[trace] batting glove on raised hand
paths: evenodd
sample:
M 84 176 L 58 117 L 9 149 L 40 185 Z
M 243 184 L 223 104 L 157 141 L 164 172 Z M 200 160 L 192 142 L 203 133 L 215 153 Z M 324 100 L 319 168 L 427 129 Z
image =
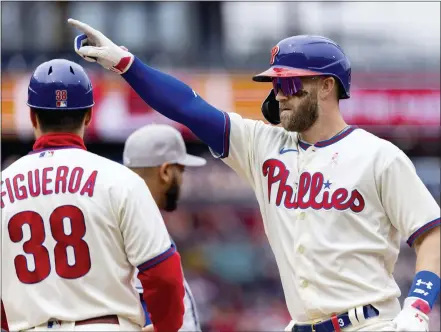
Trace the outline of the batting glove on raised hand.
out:
M 119 74 L 125 73 L 133 63 L 134 57 L 125 47 L 120 47 L 115 44 L 103 34 L 99 31 L 82 22 L 69 18 L 68 23 L 80 30 L 83 34 L 79 35 L 75 38 L 74 45 L 76 53 L 83 57 L 86 61 L 98 63 L 105 68 L 113 71 Z
M 396 326 L 396 331 L 420 331 L 425 332 L 429 331 L 429 320 L 428 313 L 430 312 L 430 308 L 427 302 L 418 298 L 414 297 L 407 297 L 404 302 L 402 311 L 395 317 L 394 322 Z

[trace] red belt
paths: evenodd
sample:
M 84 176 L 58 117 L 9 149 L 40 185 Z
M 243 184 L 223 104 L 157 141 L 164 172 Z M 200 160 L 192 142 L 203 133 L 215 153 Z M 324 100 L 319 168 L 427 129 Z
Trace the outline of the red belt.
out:
M 114 315 L 106 315 L 108 316 L 104 316 L 77 321 L 76 320 L 75 325 L 79 325 L 98 324 L 114 324 L 118 325 L 119 323 L 118 316 Z

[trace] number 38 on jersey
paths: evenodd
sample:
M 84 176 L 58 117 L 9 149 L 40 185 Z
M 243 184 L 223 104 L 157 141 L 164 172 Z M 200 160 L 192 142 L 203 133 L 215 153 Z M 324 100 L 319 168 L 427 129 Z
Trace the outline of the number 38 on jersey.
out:
M 51 214 L 48 221 L 44 221 L 41 215 L 34 211 L 23 211 L 16 214 L 9 220 L 8 229 L 10 240 L 15 243 L 19 243 L 24 240 L 24 231 L 26 224 L 30 232 L 30 237 L 27 241 L 23 242 L 23 255 L 17 255 L 14 260 L 14 264 L 17 276 L 22 283 L 33 284 L 40 282 L 46 279 L 51 273 L 55 272 L 59 277 L 67 279 L 76 279 L 85 276 L 89 271 L 91 267 L 91 259 L 88 245 L 83 238 L 86 232 L 86 226 L 84 216 L 82 212 L 78 207 L 71 205 L 65 205 L 57 207 Z M 51 235 L 55 242 L 53 253 L 53 262 L 45 243 L 50 235 Z M 50 234 L 46 234 L 45 227 L 45 222 L 48 222 L 50 226 Z M 34 264 L 32 268 L 32 260 Z

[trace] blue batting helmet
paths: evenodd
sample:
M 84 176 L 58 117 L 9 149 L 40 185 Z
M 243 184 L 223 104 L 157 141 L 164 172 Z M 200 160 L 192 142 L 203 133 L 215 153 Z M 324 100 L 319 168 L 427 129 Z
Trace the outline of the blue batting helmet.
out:
M 74 110 L 91 108 L 94 104 L 92 84 L 87 74 L 81 66 L 73 62 L 63 59 L 55 59 L 43 63 L 36 68 L 30 80 L 28 91 L 28 98 L 27 105 L 34 108 L 52 110 Z
M 351 67 L 350 62 L 339 45 L 327 38 L 320 36 L 298 35 L 280 41 L 277 45 L 272 48 L 270 61 L 271 67 L 267 70 L 253 77 L 253 80 L 257 82 L 272 82 L 274 78 L 279 78 L 313 76 L 331 76 L 335 78 L 339 86 L 339 99 L 346 99 L 350 97 L 351 74 Z M 262 106 L 262 111 L 269 122 L 276 124 L 280 123 L 278 106 L 278 102 L 275 101 L 275 94 L 272 89 L 270 94 Z M 277 115 L 275 108 L 277 106 Z

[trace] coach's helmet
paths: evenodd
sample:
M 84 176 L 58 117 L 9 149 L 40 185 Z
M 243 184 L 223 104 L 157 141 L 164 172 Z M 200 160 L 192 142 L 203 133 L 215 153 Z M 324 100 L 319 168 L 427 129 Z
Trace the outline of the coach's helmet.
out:
M 349 61 L 340 46 L 333 41 L 327 38 L 319 36 L 299 35 L 281 40 L 277 45 L 272 48 L 270 61 L 271 67 L 267 70 L 253 77 L 253 80 L 257 82 L 273 82 L 273 88 L 268 96 L 262 105 L 262 112 L 265 118 L 272 124 L 280 124 L 279 105 L 275 98 L 277 89 L 281 89 L 285 94 L 290 95 L 294 94 L 301 89 L 301 83 L 298 77 L 311 76 L 331 76 L 335 78 L 339 86 L 339 99 L 346 99 L 350 97 L 351 74 L 351 66 Z
M 36 68 L 30 80 L 28 91 L 28 98 L 27 105 L 34 108 L 52 110 L 76 110 L 89 108 L 94 105 L 93 92 L 91 81 L 83 68 L 74 62 L 63 59 L 55 59 L 43 63 Z

